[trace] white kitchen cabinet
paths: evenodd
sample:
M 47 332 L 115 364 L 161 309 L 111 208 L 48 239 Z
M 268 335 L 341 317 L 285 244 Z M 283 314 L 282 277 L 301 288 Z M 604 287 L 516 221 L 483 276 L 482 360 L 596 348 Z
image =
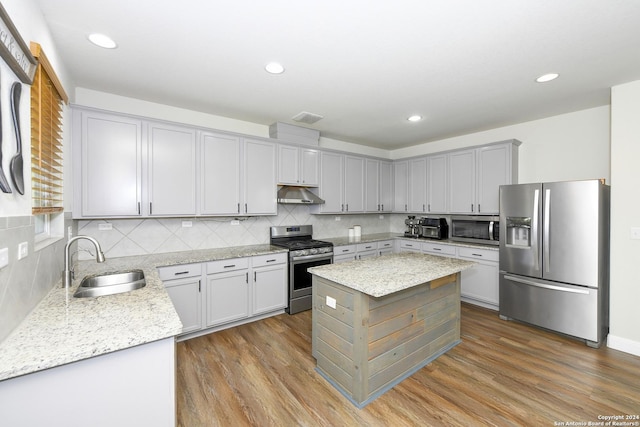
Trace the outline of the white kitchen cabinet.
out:
M 401 253 L 406 252 L 417 252 L 421 253 L 422 249 L 421 242 L 417 240 L 409 240 L 401 239 L 400 242 L 399 252 Z
M 152 122 L 148 124 L 148 181 L 147 190 L 148 197 L 147 214 L 153 216 L 192 216 L 196 214 L 196 187 L 197 179 L 196 156 L 197 149 L 196 140 L 196 133 L 194 129 Z
M 344 210 L 344 156 L 340 154 L 331 152 L 321 152 L 320 159 L 320 176 L 319 195 L 326 203 L 314 206 L 314 210 L 321 213 L 342 213 Z
M 336 264 L 344 262 L 351 261 L 357 259 L 357 245 L 353 244 L 353 245 L 334 246 L 334 256 L 333 263 Z
M 426 241 L 422 243 L 421 248 L 423 252 L 436 255 L 455 258 L 457 256 L 456 247 L 451 245 L 442 244 L 435 242 L 430 241 Z
M 448 177 L 447 178 L 448 164 L 448 155 L 444 154 L 440 155 L 427 156 L 427 213 L 448 213 L 447 199 Z
M 403 213 L 408 211 L 408 197 L 409 161 L 398 161 L 393 163 L 393 195 L 394 201 L 393 208 L 393 212 Z
M 207 263 L 206 294 L 205 321 L 205 327 L 210 327 L 248 318 L 250 313 L 249 259 L 250 258 L 237 258 Z
M 319 178 L 319 150 L 280 144 L 278 146 L 278 184 L 285 185 L 310 186 L 318 186 Z
M 449 154 L 449 207 L 450 213 L 477 213 L 476 210 L 476 150 L 461 150 Z
M 393 208 L 393 192 L 392 163 L 385 161 L 379 161 L 379 194 L 380 212 L 391 212 Z
M 202 300 L 201 296 L 202 286 L 202 264 L 193 264 L 164 267 L 159 267 L 158 270 L 159 275 L 170 297 L 183 325 L 182 334 L 202 329 Z
M 387 240 L 385 241 L 379 241 L 378 244 L 378 255 L 383 255 L 393 253 L 395 249 L 395 245 L 394 240 Z
M 239 137 L 229 135 L 203 132 L 200 134 L 201 156 L 201 179 L 200 212 L 204 215 L 240 215 L 242 190 L 241 183 L 242 143 Z
M 74 217 L 100 217 L 105 216 L 120 217 L 141 215 L 142 193 L 142 158 L 143 152 L 142 129 L 142 121 L 124 116 L 74 109 L 73 114 L 73 125 L 74 141 L 73 148 L 74 160 L 73 164 L 76 177 L 74 184 Z
M 499 251 L 465 247 L 458 247 L 458 257 L 461 259 L 471 260 L 478 263 L 471 268 L 461 272 L 461 300 L 495 310 L 499 310 Z
M 365 158 L 347 155 L 344 161 L 345 167 L 345 171 L 344 175 L 345 179 L 344 184 L 344 212 L 364 212 L 364 192 Z
M 420 158 L 416 159 L 412 159 L 409 163 L 409 178 L 408 182 L 409 190 L 409 212 L 416 213 L 425 213 L 427 209 L 427 162 L 426 158 Z
M 392 171 L 392 163 L 373 159 L 365 159 L 365 212 L 390 212 L 393 204 Z
M 360 260 L 374 257 L 379 256 L 378 250 L 378 242 L 370 242 L 358 244 L 356 248 L 357 252 L 357 259 Z
M 288 291 L 286 286 L 287 282 L 287 253 L 269 254 L 271 255 L 257 256 L 252 258 L 253 286 L 253 302 L 251 312 L 252 315 L 257 315 L 288 307 L 287 304 Z
M 249 139 L 245 139 L 244 144 L 244 209 L 243 213 L 249 215 L 277 215 L 276 154 L 276 148 L 275 144 L 269 142 Z
M 449 213 L 474 214 L 499 214 L 499 186 L 517 183 L 517 168 L 518 162 L 517 147 L 521 144 L 515 139 L 475 149 L 455 151 L 449 154 Z

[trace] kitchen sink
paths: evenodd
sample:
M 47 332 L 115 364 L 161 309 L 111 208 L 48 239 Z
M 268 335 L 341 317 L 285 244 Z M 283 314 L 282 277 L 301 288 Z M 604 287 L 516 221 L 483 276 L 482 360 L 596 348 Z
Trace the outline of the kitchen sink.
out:
M 135 290 L 144 287 L 146 284 L 144 273 L 142 270 L 129 270 L 131 271 L 113 272 L 87 276 L 81 281 L 80 285 L 74 294 L 75 298 L 89 297 L 93 297 L 116 294 Z

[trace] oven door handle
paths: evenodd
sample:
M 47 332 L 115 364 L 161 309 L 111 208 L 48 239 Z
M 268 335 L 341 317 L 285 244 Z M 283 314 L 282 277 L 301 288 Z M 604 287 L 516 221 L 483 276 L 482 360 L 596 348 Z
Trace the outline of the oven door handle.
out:
M 293 257 L 291 260 L 292 262 L 305 261 L 320 259 L 332 259 L 333 257 L 333 253 L 324 253 L 322 254 L 316 254 L 303 256 Z

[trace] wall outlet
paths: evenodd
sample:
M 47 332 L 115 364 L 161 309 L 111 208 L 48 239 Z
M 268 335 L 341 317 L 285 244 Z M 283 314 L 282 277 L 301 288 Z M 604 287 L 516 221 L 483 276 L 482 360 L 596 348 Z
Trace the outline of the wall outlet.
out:
M 187 228 L 192 227 L 192 221 L 182 221 L 182 226 L 183 228 Z
M 335 221 L 341 221 L 341 217 L 340 216 L 336 216 L 335 219 Z
M 384 219 L 384 215 L 379 215 L 379 219 L 382 220 Z
M 331 308 L 334 309 L 336 309 L 336 299 L 329 296 L 326 296 L 326 305 Z
M 240 221 L 238 220 L 232 220 L 230 224 L 236 226 L 240 224 Z
M 72 238 L 73 236 L 73 228 L 72 226 L 68 226 L 67 233 L 67 240 Z
M 5 267 L 8 265 L 9 261 L 9 255 L 8 248 L 4 248 L 0 249 L 0 269 Z
M 640 227 L 631 227 L 630 234 L 630 238 L 635 240 L 640 239 Z
M 20 260 L 24 258 L 28 255 L 28 242 L 23 242 L 19 244 L 18 249 L 18 260 Z
M 98 224 L 98 230 L 101 231 L 108 231 L 112 230 L 112 224 L 110 223 L 102 223 Z

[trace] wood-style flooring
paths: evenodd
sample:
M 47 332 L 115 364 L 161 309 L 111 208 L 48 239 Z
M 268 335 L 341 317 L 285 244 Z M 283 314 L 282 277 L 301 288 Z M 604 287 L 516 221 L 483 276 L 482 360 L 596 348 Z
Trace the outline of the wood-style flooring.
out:
M 177 348 L 177 403 L 178 425 L 183 427 L 222 426 L 545 426 L 603 421 L 598 417 L 616 415 L 640 415 L 640 358 L 605 347 L 593 349 L 578 341 L 515 322 L 500 320 L 496 312 L 462 303 L 462 343 L 417 372 L 360 411 L 314 371 L 315 361 L 311 355 L 311 311 L 290 315 L 285 314 L 178 343 Z

